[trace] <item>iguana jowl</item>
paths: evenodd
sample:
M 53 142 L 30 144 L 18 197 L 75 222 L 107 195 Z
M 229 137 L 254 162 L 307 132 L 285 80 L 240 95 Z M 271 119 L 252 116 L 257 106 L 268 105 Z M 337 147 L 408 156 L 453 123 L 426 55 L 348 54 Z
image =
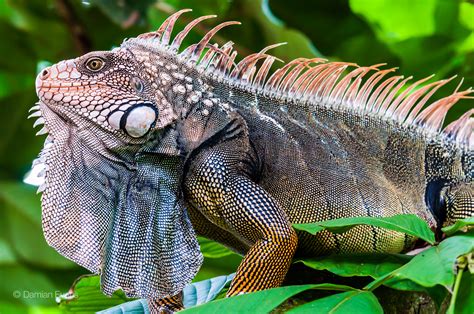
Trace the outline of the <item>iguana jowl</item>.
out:
M 427 106 L 430 96 L 451 79 L 431 83 L 415 89 L 430 78 L 416 82 L 401 92 L 409 78 L 388 75 L 394 69 L 378 70 L 379 66 L 359 67 L 354 64 L 313 59 L 296 59 L 269 75 L 269 70 L 276 58 L 266 53 L 269 47 L 234 64 L 236 54 L 230 42 L 220 47 L 208 43 L 218 30 L 235 22 L 222 23 L 214 28 L 198 43 L 179 51 L 183 39 L 196 24 L 214 16 L 205 16 L 192 21 L 171 42 L 171 33 L 177 17 L 190 10 L 181 10 L 167 19 L 158 30 L 130 39 L 111 51 L 95 52 L 51 66 L 38 75 L 36 86 L 40 101 L 33 114 L 44 127 L 39 133 L 49 133 L 43 151 L 35 164 L 46 169 L 42 196 L 43 226 L 47 241 L 62 254 L 102 276 L 102 287 L 107 295 L 120 287 L 130 296 L 164 299 L 151 303 L 152 308 L 163 306 L 179 309 L 179 291 L 193 278 L 203 260 L 194 233 L 216 240 L 245 255 L 229 291 L 229 296 L 280 285 L 294 255 L 315 255 L 350 252 L 399 252 L 410 247 L 414 239 L 404 234 L 368 226 L 358 226 L 339 236 L 323 231 L 316 236 L 295 233 L 291 225 L 352 216 L 389 216 L 405 213 L 417 214 L 434 227 L 474 214 L 473 108 L 441 131 L 446 111 L 460 99 L 469 97 L 473 90 L 455 91 L 450 95 Z

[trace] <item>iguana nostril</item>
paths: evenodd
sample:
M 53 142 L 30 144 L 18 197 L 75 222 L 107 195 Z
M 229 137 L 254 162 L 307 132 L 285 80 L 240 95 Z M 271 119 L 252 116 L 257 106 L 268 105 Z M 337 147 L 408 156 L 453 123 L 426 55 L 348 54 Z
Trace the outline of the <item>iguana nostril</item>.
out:
M 47 69 L 44 69 L 41 73 L 41 79 L 47 79 L 49 77 L 50 73 L 51 72 Z

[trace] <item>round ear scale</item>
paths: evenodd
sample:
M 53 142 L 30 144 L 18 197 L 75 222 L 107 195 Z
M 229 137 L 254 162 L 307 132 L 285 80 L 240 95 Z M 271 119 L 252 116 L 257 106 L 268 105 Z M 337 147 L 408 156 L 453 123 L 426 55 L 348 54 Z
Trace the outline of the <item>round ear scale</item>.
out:
M 144 136 L 152 129 L 156 122 L 158 115 L 158 110 L 150 103 L 141 103 L 133 106 L 129 108 L 124 112 L 117 111 L 112 113 L 109 117 L 109 122 L 113 127 L 117 126 L 124 131 L 130 136 L 134 138 L 138 138 Z

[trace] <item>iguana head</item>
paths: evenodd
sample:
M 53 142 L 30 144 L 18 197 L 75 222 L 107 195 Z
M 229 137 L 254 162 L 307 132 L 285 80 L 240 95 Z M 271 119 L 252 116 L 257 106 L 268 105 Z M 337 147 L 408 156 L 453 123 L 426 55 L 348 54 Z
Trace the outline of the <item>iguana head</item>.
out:
M 172 122 L 175 118 L 173 110 L 161 92 L 151 86 L 157 73 L 152 73 L 149 68 L 143 62 L 139 62 L 131 50 L 123 48 L 117 48 L 111 51 L 92 52 L 78 58 L 61 62 L 45 69 L 37 76 L 36 87 L 40 103 L 40 108 L 50 110 L 67 122 L 81 128 L 88 126 L 109 134 L 111 139 L 115 139 L 124 143 L 137 144 L 145 142 L 149 133 L 153 129 L 161 129 Z M 54 133 L 58 125 L 50 119 L 45 119 L 46 128 Z

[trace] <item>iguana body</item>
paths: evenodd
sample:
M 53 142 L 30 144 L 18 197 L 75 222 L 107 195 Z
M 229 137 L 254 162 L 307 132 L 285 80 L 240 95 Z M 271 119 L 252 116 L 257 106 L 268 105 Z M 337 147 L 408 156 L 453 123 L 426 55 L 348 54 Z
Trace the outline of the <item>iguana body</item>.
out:
M 163 299 L 150 305 L 178 309 L 179 292 L 200 267 L 201 259 L 193 232 L 218 241 L 245 255 L 227 295 L 231 295 L 274 287 L 281 284 L 294 254 L 310 256 L 333 253 L 360 252 L 399 252 L 410 247 L 414 239 L 403 234 L 368 226 L 359 226 L 339 236 L 324 231 L 315 236 L 296 234 L 291 225 L 344 217 L 363 216 L 383 217 L 406 213 L 416 214 L 435 227 L 473 214 L 474 143 L 472 109 L 440 133 L 446 111 L 460 98 L 466 98 L 473 90 L 459 91 L 421 110 L 431 94 L 450 80 L 439 81 L 413 91 L 420 81 L 398 94 L 406 80 L 401 77 L 384 78 L 391 70 L 379 70 L 375 67 L 356 67 L 346 75 L 342 72 L 354 65 L 346 63 L 326 63 L 319 59 L 296 59 L 269 76 L 268 71 L 275 58 L 262 52 L 248 56 L 235 66 L 231 42 L 219 48 L 207 44 L 216 31 L 233 22 L 223 23 L 212 30 L 199 43 L 177 53 L 182 40 L 193 26 L 209 16 L 193 21 L 169 43 L 175 21 L 186 9 L 168 18 L 159 30 L 125 41 L 121 47 L 108 52 L 96 52 L 46 68 L 37 78 L 37 88 L 41 121 L 50 133 L 39 162 L 46 165 L 46 184 L 42 188 L 43 223 L 47 241 L 63 254 L 102 276 L 102 287 L 107 294 L 120 287 L 129 295 Z

